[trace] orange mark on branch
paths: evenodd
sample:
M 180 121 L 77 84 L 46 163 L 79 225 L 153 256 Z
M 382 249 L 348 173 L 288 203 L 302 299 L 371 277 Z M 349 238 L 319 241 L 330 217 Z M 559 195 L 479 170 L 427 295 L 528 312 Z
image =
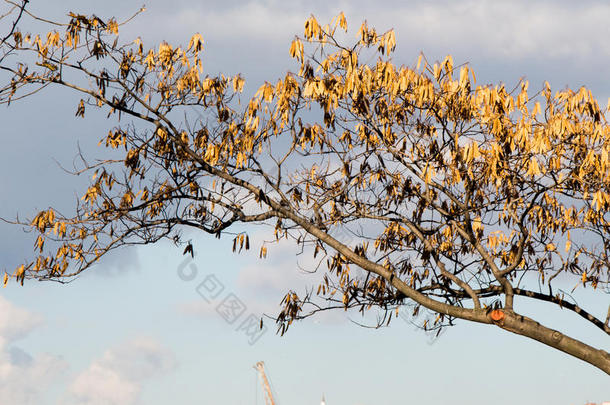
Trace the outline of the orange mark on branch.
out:
M 504 311 L 497 309 L 492 311 L 491 311 L 490 315 L 493 321 L 498 322 L 504 319 L 505 317 Z

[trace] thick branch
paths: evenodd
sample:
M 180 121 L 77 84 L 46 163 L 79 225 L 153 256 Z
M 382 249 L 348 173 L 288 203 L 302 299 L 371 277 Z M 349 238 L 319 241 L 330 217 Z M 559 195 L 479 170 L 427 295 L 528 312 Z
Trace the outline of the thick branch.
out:
M 610 375 L 610 353 L 600 349 L 597 349 L 582 342 L 565 335 L 558 331 L 548 328 L 533 320 L 524 316 L 512 313 L 506 312 L 504 317 L 497 325 L 506 330 L 538 341 L 549 346 L 571 355 L 597 367 L 606 373 Z

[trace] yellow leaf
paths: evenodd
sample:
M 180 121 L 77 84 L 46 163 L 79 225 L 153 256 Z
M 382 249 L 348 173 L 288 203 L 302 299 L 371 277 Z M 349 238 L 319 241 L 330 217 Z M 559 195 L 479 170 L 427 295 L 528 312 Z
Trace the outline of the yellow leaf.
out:
M 459 83 L 460 87 L 465 88 L 468 83 L 469 85 L 469 77 L 468 70 L 469 70 L 467 66 L 465 66 L 460 69 L 460 78 Z
M 394 30 L 390 30 L 385 36 L 386 54 L 388 54 L 394 50 L 396 46 L 396 42 Z
M 245 80 L 239 75 L 238 75 L 234 77 L 233 82 L 233 88 L 235 92 L 242 92 L 244 86 Z
M 143 52 L 143 45 L 142 41 L 140 37 L 139 37 L 135 39 L 134 42 L 138 47 L 138 55 L 141 56 Z
M 533 176 L 540 174 L 540 168 L 538 162 L 536 158 L 530 158 L 527 173 L 528 175 Z
M 539 113 L 540 115 L 541 110 L 540 103 L 538 102 L 536 102 L 534 108 L 532 112 L 532 117 L 535 118 Z
M 188 50 L 192 50 L 197 53 L 201 51 L 203 48 L 204 41 L 202 37 L 198 32 L 197 34 L 193 35 L 188 45 Z
M 341 12 L 338 17 L 338 20 L 339 26 L 347 32 L 347 22 L 345 16 L 343 12 Z
M 483 224 L 482 226 L 482 221 L 480 217 L 477 217 L 472 223 L 472 229 L 475 233 L 479 231 L 480 230 L 482 231 L 484 228 Z
M 297 38 L 291 43 L 290 51 L 289 49 L 290 56 L 297 59 L 298 60 L 303 61 L 303 55 L 304 49 L 303 45 L 300 40 Z
M 433 73 L 436 80 L 438 81 L 440 77 L 441 73 L 441 69 L 438 64 L 435 63 L 433 67 Z
M 117 21 L 113 18 L 107 24 L 106 32 L 111 33 L 117 35 L 118 33 L 118 25 Z
M 446 72 L 451 78 L 451 74 L 453 70 L 453 60 L 451 55 L 447 55 L 443 63 L 443 64 L 445 67 Z
M 9 279 L 8 274 L 5 272 L 3 280 L 3 287 L 6 287 L 7 284 Z
M 150 49 L 145 59 L 144 58 L 144 62 L 149 70 L 153 69 L 155 65 L 155 53 L 151 50 Z
M 319 37 L 317 38 L 321 39 L 321 28 L 318 23 L 316 19 L 312 16 L 306 21 L 305 26 L 305 30 L 304 34 L 305 38 L 309 40 L 310 39 L 314 37 Z

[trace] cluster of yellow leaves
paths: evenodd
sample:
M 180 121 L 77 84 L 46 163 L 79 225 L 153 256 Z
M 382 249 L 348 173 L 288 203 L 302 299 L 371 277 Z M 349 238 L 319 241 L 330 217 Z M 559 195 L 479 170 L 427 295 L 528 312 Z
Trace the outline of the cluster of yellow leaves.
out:
M 476 85 L 475 73 L 467 66 L 456 67 L 451 56 L 431 65 L 420 56 L 415 67 L 397 66 L 388 57 L 396 48 L 396 37 L 392 29 L 382 34 L 362 23 L 356 46 L 336 46 L 335 29 L 347 30 L 346 18 L 342 13 L 328 25 L 321 26 L 313 16 L 306 21 L 303 38 L 294 38 L 288 53 L 300 63 L 300 71 L 260 87 L 243 112 L 235 112 L 226 100 L 244 89 L 243 77 L 204 77 L 200 53 L 205 48 L 202 36 L 196 33 L 184 49 L 162 42 L 157 49 L 146 50 L 140 39 L 120 51 L 118 80 L 138 82 L 129 98 L 143 104 L 146 117 L 155 112 L 154 97 L 159 106 L 199 106 L 215 110 L 215 129 L 176 130 L 158 123 L 145 148 L 127 147 L 131 135 L 117 128 L 100 141 L 110 148 L 126 147 L 125 164 L 133 173 L 142 174 L 138 169 L 148 147 L 172 177 L 194 168 L 193 156 L 222 171 L 247 169 L 257 153 L 261 153 L 270 135 L 292 134 L 292 149 L 301 153 L 334 153 L 344 160 L 340 172 L 347 184 L 329 180 L 328 173 L 314 164 L 303 171 L 304 192 L 294 187 L 291 198 L 296 206 L 310 204 L 313 195 L 338 194 L 343 186 L 351 192 L 374 192 L 382 204 L 402 206 L 415 201 L 423 212 L 442 209 L 448 218 L 451 210 L 443 205 L 449 192 L 458 200 L 468 194 L 474 203 L 468 221 L 476 237 L 505 264 L 514 260 L 516 235 L 483 223 L 485 204 L 499 201 L 499 218 L 507 228 L 515 225 L 515 216 L 529 208 L 527 230 L 545 234 L 591 224 L 609 224 L 603 214 L 610 206 L 610 131 L 600 108 L 588 90 L 552 92 L 547 83 L 540 97 L 531 98 L 526 80 L 510 92 L 502 85 Z M 81 198 L 91 206 L 98 204 L 106 211 L 131 209 L 139 195 L 145 203 L 145 218 L 154 218 L 168 206 L 175 190 L 165 183 L 152 189 L 124 187 L 114 198 L 102 198 L 115 180 L 104 171 Z M 102 29 L 115 36 L 119 27 L 114 19 L 103 25 L 99 19 L 74 14 L 64 38 L 54 31 L 33 38 L 14 33 L 15 43 L 32 43 L 43 60 L 38 64 L 53 72 L 59 68 L 47 59 L 61 47 L 79 47 L 83 33 Z M 375 241 L 374 248 L 381 251 L 407 249 L 417 238 L 399 222 L 385 220 L 383 231 Z M 446 254 L 468 253 L 454 224 L 444 222 L 426 242 Z M 390 157 L 393 166 L 361 169 L 357 174 L 350 173 L 349 153 Z M 349 196 L 342 201 L 327 199 L 323 217 L 330 226 L 342 222 L 344 205 L 359 206 L 358 197 Z M 52 225 L 59 235 L 66 235 L 65 225 L 54 223 L 48 212 L 39 215 L 32 224 L 42 232 Z M 316 104 L 325 117 L 322 123 L 303 124 L 297 113 Z M 520 193 L 554 181 L 553 189 L 540 195 L 541 201 L 531 205 Z M 560 199 L 563 191 L 581 196 L 588 206 L 573 208 Z M 205 194 L 198 180 L 189 179 L 182 184 L 193 197 Z M 305 53 L 313 43 L 321 57 L 311 57 Z M 102 103 L 104 80 L 99 78 L 98 103 Z M 364 57 L 369 48 L 379 57 L 375 60 Z M 81 254 L 76 247 L 72 254 L 64 250 L 58 257 Z M 92 49 L 101 50 L 115 48 L 95 43 Z M 409 190 L 404 184 L 408 177 L 416 180 Z M 236 239 L 236 246 L 248 245 L 248 239 Z M 36 245 L 41 252 L 45 240 L 41 235 Z M 84 115 L 83 100 L 76 114 Z M 557 254 L 548 242 L 545 251 Z M 259 255 L 266 256 L 266 246 Z
M 356 118 L 353 130 L 345 130 L 338 139 L 350 150 L 360 147 L 372 152 L 382 149 L 394 155 L 397 151 L 411 162 L 422 162 L 416 173 L 423 184 L 441 188 L 465 189 L 476 179 L 475 199 L 508 198 L 499 217 L 507 225 L 515 224 L 513 215 L 528 208 L 528 201 L 513 199 L 519 187 L 528 187 L 555 182 L 554 192 L 542 193 L 543 202 L 530 206 L 528 230 L 545 234 L 593 225 L 610 225 L 603 214 L 610 206 L 609 166 L 610 130 L 601 110 L 589 90 L 582 88 L 577 91 L 565 90 L 553 94 L 547 82 L 540 97 L 530 97 L 528 81 L 521 81 L 516 91 L 509 92 L 503 85 L 476 86 L 476 74 L 467 66 L 455 67 L 451 56 L 431 66 L 426 63 L 420 72 L 421 56 L 416 68 L 398 67 L 381 58 L 373 65 L 359 64 L 359 49 L 346 47 L 317 58 L 317 76 L 308 67 L 304 44 L 299 37 L 292 42 L 289 54 L 302 64 L 299 76 L 300 95 L 308 102 L 317 102 L 325 113 L 327 128 L 333 126 L 336 109 L 349 110 Z M 486 246 L 506 264 L 516 260 L 516 233 L 506 234 L 492 227 L 488 234 L 479 216 L 472 223 L 473 232 L 485 240 Z M 396 45 L 393 31 L 380 35 L 363 23 L 359 33 L 361 47 L 375 46 L 380 54 L 390 52 Z M 399 233 L 391 222 L 376 241 L 375 247 L 383 250 L 399 247 L 410 238 L 409 233 Z M 325 43 L 332 34 L 311 17 L 305 25 L 304 41 Z M 433 120 L 433 125 L 417 130 L 418 142 L 413 141 L 406 150 L 397 143 L 409 139 L 403 132 L 410 119 Z M 311 126 L 303 126 L 299 140 L 301 149 L 313 148 Z M 352 183 L 363 189 L 371 187 L 382 175 L 371 173 L 370 181 L 359 175 L 352 178 Z M 560 198 L 564 191 L 580 195 L 589 207 L 570 207 L 571 201 Z M 316 146 L 323 150 L 329 150 L 332 136 L 318 136 Z M 442 250 L 453 250 L 452 234 L 437 242 Z M 444 143 L 442 152 L 435 151 L 441 137 L 453 137 L 453 143 Z M 288 100 L 293 94 L 274 93 L 274 99 Z M 396 195 L 395 184 L 387 184 L 388 195 Z M 568 234 L 566 252 L 570 251 L 571 242 Z

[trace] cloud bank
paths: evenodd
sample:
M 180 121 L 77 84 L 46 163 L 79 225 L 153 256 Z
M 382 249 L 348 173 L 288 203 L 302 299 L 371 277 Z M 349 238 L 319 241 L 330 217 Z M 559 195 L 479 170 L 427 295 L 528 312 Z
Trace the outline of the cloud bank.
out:
M 32 355 L 13 344 L 30 334 L 34 330 L 41 325 L 42 321 L 41 317 L 16 306 L 0 295 L 0 397 L 2 405 L 32 405 L 39 404 L 47 389 L 66 368 L 66 363 L 59 357 L 48 354 Z
M 68 389 L 67 396 L 64 401 L 63 405 L 130 405 L 139 403 L 140 394 L 145 383 L 151 379 L 173 370 L 176 366 L 176 359 L 173 353 L 153 340 L 146 338 L 138 338 L 130 341 L 106 351 L 101 358 L 94 360 L 87 369 L 77 376 Z

